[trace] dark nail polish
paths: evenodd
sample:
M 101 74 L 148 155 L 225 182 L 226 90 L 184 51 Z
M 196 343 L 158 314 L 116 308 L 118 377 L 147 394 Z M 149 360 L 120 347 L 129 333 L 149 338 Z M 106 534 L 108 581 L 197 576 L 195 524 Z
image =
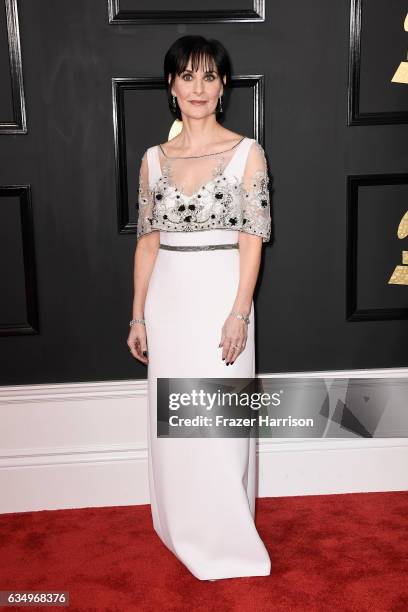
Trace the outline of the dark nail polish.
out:
M 231 363 L 231 366 L 234 362 L 233 360 Z
M 147 356 L 147 351 L 143 351 L 143 356 Z
M 222 357 L 222 360 L 225 360 L 225 357 Z
M 229 362 L 226 362 L 227 367 L 229 364 Z

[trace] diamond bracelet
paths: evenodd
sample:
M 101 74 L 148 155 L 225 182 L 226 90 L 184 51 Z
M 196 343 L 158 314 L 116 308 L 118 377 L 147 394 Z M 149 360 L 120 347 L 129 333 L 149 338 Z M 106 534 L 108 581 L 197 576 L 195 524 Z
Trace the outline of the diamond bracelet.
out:
M 230 314 L 235 316 L 240 319 L 244 320 L 248 325 L 250 322 L 249 316 L 247 315 L 235 312 L 231 312 Z
M 137 323 L 141 323 L 141 324 L 145 325 L 145 319 L 133 319 L 129 322 L 129 326 L 132 326 Z

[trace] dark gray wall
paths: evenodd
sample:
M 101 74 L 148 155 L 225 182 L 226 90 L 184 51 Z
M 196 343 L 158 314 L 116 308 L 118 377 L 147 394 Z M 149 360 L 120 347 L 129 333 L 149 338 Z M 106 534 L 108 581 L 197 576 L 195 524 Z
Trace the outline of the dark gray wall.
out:
M 206 2 L 208 13 L 202 13 L 203 2 L 171 2 L 173 8 L 192 10 L 181 15 L 160 13 L 170 6 L 168 2 L 119 1 L 119 15 L 105 0 L 21 0 L 9 3 L 9 9 L 18 8 L 19 26 L 7 32 L 4 2 L 1 10 L 0 87 L 0 283 L 0 384 L 17 384 L 146 378 L 146 367 L 132 358 L 126 344 L 132 302 L 137 186 L 140 157 L 147 147 L 166 140 L 172 120 L 166 104 L 162 71 L 163 55 L 174 40 L 187 32 L 221 39 L 230 52 L 234 67 L 233 90 L 224 126 L 260 140 L 267 153 L 271 176 L 274 243 L 266 248 L 256 298 L 257 372 L 275 372 L 407 366 L 408 286 L 387 283 L 408 244 L 397 236 L 398 225 L 407 208 L 408 182 L 408 85 L 391 83 L 392 74 L 406 57 L 408 34 L 402 30 L 407 7 L 403 0 L 359 2 L 313 0 L 309 2 L 267 1 L 264 22 L 261 3 L 225 0 L 219 22 L 214 10 L 220 2 Z M 137 8 L 158 12 L 141 15 L 131 11 Z M 13 44 L 10 62 L 7 36 Z M 14 35 L 20 36 L 21 55 Z

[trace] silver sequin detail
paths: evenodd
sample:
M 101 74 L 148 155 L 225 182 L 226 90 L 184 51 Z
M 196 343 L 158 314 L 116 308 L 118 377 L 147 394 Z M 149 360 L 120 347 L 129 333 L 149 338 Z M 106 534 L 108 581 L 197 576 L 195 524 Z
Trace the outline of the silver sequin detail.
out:
M 160 244 L 160 248 L 168 250 L 181 251 L 194 251 L 209 250 L 222 249 L 239 248 L 239 243 L 232 243 L 230 244 L 221 244 L 199 245 L 185 245 L 181 246 L 177 245 L 172 245 Z

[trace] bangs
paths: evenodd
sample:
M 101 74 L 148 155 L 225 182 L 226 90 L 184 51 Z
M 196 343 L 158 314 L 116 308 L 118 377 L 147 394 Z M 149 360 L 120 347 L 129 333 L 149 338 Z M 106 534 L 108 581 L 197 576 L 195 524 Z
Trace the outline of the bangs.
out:
M 191 57 L 191 68 L 193 71 L 197 71 L 201 65 L 204 72 L 209 72 L 213 71 L 218 72 L 217 66 L 213 55 L 207 45 L 203 47 L 198 47 L 194 48 L 189 52 L 183 54 L 177 58 L 176 67 L 177 74 L 180 75 L 185 71 L 189 63 Z

